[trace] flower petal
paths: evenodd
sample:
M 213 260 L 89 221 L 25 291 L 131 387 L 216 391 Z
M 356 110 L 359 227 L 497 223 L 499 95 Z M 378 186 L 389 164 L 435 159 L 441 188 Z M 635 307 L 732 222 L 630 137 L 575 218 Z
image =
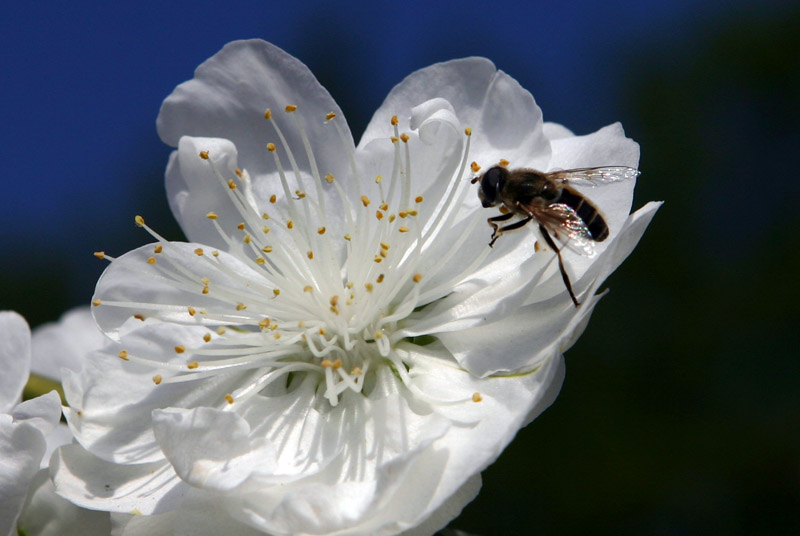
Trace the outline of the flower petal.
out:
M 155 435 L 166 457 L 183 480 L 193 486 L 211 490 L 224 491 L 236 488 L 255 471 L 267 473 L 275 472 L 275 448 L 270 442 L 262 438 L 249 438 L 250 428 L 246 421 L 234 413 L 201 407 L 188 410 L 172 408 L 153 411 L 153 423 Z
M 273 108 L 272 121 L 277 123 L 286 137 L 287 149 L 300 150 L 303 146 L 302 138 L 292 117 L 282 111 L 286 105 L 296 105 L 301 113 L 307 136 L 311 140 L 317 165 L 322 175 L 344 176 L 348 169 L 347 159 L 341 157 L 342 151 L 352 151 L 354 145 L 341 110 L 304 64 L 278 47 L 258 39 L 232 42 L 197 68 L 193 79 L 178 86 L 162 105 L 157 123 L 159 134 L 164 142 L 176 148 L 181 136 L 214 137 L 229 139 L 240 151 L 240 164 L 254 177 L 270 171 L 265 146 L 268 141 L 283 147 L 272 126 L 264 118 L 265 109 Z M 332 126 L 325 124 L 326 114 L 333 112 L 344 125 L 345 148 Z M 295 153 L 300 170 L 310 172 L 312 167 L 304 153 Z
M 178 477 L 166 461 L 133 465 L 123 465 L 104 461 L 92 455 L 79 445 L 73 444 L 58 449 L 51 460 L 50 473 L 55 485 L 57 493 L 79 506 L 86 508 L 113 512 L 136 513 L 147 515 L 164 512 L 183 505 L 190 505 L 194 497 L 192 488 Z
M 25 319 L 15 312 L 3 311 L 0 315 L 0 368 L 3 372 L 0 376 L 0 413 L 8 412 L 19 402 L 30 371 L 30 331 Z
M 100 349 L 107 340 L 97 326 L 93 318 L 89 307 L 83 306 L 73 309 L 63 314 L 59 321 L 39 326 L 34 330 L 32 338 L 32 371 L 38 375 L 60 381 L 62 366 L 74 371 L 80 370 L 83 358 L 87 353 Z

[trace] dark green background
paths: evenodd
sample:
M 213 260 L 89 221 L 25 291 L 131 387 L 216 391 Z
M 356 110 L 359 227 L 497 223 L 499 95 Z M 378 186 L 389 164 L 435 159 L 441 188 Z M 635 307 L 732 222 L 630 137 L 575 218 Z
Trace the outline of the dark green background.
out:
M 137 212 L 168 238 L 181 238 L 163 198 L 163 171 L 169 151 L 156 138 L 154 122 L 160 101 L 202 61 L 231 39 L 257 36 L 273 41 L 308 64 L 341 105 L 357 137 L 391 86 L 412 70 L 440 60 L 474 54 L 488 56 L 532 92 L 549 119 L 585 134 L 618 119 L 643 148 L 636 202 L 666 200 L 633 256 L 606 282 L 610 289 L 578 344 L 567 353 L 567 381 L 554 405 L 522 432 L 485 476 L 482 493 L 451 526 L 483 535 L 524 534 L 738 535 L 800 533 L 800 364 L 797 347 L 799 289 L 797 219 L 800 200 L 796 169 L 800 132 L 800 9 L 775 3 L 643 2 L 544 4 L 407 2 L 382 8 L 312 2 L 278 9 L 263 3 L 177 3 L 150 10 L 146 5 L 82 8 L 56 3 L 15 7 L 2 15 L 3 177 L 0 307 L 21 311 L 33 326 L 57 319 L 66 308 L 87 302 L 103 266 L 90 255 L 97 248 L 118 255 L 149 240 L 131 224 Z

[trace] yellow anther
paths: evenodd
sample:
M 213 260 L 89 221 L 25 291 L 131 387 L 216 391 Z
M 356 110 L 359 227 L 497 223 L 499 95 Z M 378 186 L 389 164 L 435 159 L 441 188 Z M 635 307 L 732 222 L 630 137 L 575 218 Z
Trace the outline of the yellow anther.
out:
M 388 209 L 388 204 L 386 204 L 385 202 L 381 204 L 379 208 L 384 211 L 387 211 Z
M 384 216 L 384 213 L 379 210 L 377 211 L 376 212 L 376 217 L 378 220 L 382 220 Z
M 418 196 L 415 198 L 415 202 L 417 203 L 421 203 L 424 199 L 423 196 Z
M 152 381 L 153 381 L 155 385 L 159 385 L 162 381 L 162 376 L 160 375 L 156 375 L 152 377 Z
M 354 283 L 349 281 L 346 283 L 346 287 L 349 289 L 352 289 L 354 287 Z
M 401 134 L 400 139 L 405 143 L 407 143 L 408 142 L 410 138 L 409 137 L 406 133 L 402 133 L 404 134 Z
M 473 402 L 481 402 L 483 399 L 480 393 L 479 392 L 475 392 L 474 394 L 473 392 L 472 398 Z
M 372 292 L 374 287 L 373 287 L 372 283 L 367 283 L 366 282 L 365 287 L 367 291 L 368 292 Z
M 473 161 L 470 165 L 472 171 L 476 173 L 479 171 L 480 171 L 481 167 L 477 163 Z
M 285 110 L 288 114 L 297 110 L 297 106 L 295 105 L 287 105 L 285 108 Z
M 389 222 L 394 222 L 396 220 L 396 216 L 393 212 L 389 217 Z
M 333 183 L 334 181 L 334 176 L 331 174 L 329 173 L 325 175 L 325 180 L 329 183 Z
M 225 334 L 227 330 L 226 327 L 222 326 L 219 326 L 216 331 L 219 335 L 223 335 Z
M 237 229 L 242 230 L 244 230 L 246 226 L 244 222 L 242 222 L 237 225 Z
M 141 227 L 145 225 L 145 223 L 144 219 L 140 215 L 136 215 L 135 218 L 135 222 L 137 226 Z
M 382 273 L 376 278 L 376 282 L 378 283 L 382 283 L 384 280 L 385 276 L 386 275 Z
M 181 345 L 178 345 L 174 347 L 174 351 L 179 354 L 184 353 L 186 349 L 185 346 Z
M 314 256 L 313 251 L 309 250 L 307 253 L 307 256 L 309 260 L 313 260 Z
M 214 212 L 208 212 L 206 216 L 209 219 L 214 220 L 218 219 L 218 215 Z
M 347 234 L 343 236 L 346 241 L 350 241 L 351 240 L 351 236 L 349 234 Z
M 306 285 L 303 290 L 305 291 L 303 292 L 309 292 L 309 293 L 313 291 L 313 287 L 309 285 Z
M 128 361 L 129 359 L 127 350 L 122 350 L 118 353 L 118 357 L 123 360 Z
M 250 244 L 252 239 L 250 235 L 248 234 L 246 234 L 243 238 L 243 242 L 246 244 Z
M 105 257 L 105 253 L 102 251 L 96 251 L 98 252 L 94 252 L 94 256 L 99 259 L 103 260 Z
M 208 286 L 204 286 L 202 290 L 202 294 L 204 294 L 204 295 L 209 293 L 209 288 Z
M 321 362 L 321 366 L 325 368 L 329 368 L 333 366 L 333 362 L 328 359 L 325 359 Z
M 255 257 L 255 262 L 260 265 L 264 265 L 266 264 L 266 260 L 262 257 L 257 257 L 256 259 Z
M 323 336 L 327 333 L 326 332 L 325 328 L 319 328 L 318 333 L 319 335 Z
M 415 210 L 410 210 L 409 209 L 408 214 L 412 216 L 417 216 L 418 214 L 419 213 Z
M 162 253 L 163 249 L 163 247 L 161 244 L 157 244 L 154 248 L 154 252 L 155 254 L 159 254 Z
M 471 136 L 472 132 L 472 131 L 471 127 L 466 127 L 464 131 L 467 136 Z
M 282 334 L 277 332 L 273 334 L 273 338 L 276 340 L 280 339 Z
M 358 376 L 363 374 L 363 372 L 359 367 L 355 367 L 350 371 L 350 375 L 354 376 Z
M 509 161 L 505 159 L 501 159 L 499 162 L 499 165 L 505 167 L 507 167 L 510 163 Z
M 406 218 L 408 216 L 408 212 L 406 211 L 401 211 L 397 214 L 402 218 Z
M 331 120 L 336 117 L 336 114 L 332 112 L 330 112 L 326 114 L 326 120 L 330 121 Z
M 199 363 L 195 361 L 187 364 L 187 368 L 191 370 L 195 369 L 199 367 Z
M 199 153 L 200 158 L 206 160 L 210 159 L 209 158 L 209 152 L 205 150 Z
M 304 321 L 299 321 L 298 324 L 298 328 L 303 329 L 306 325 Z
M 268 226 L 264 226 L 262 227 L 262 231 L 264 234 L 268 234 L 270 232 L 270 228 Z
M 400 140 L 397 137 L 393 136 L 389 138 L 390 139 L 392 143 L 396 143 Z
M 374 334 L 374 338 L 377 339 L 381 339 L 383 336 L 383 332 L 381 331 L 376 331 Z
M 330 311 L 337 315 L 339 315 L 339 311 L 337 307 L 330 307 Z
M 295 194 L 297 195 L 298 199 L 302 199 L 306 197 L 306 194 L 300 190 L 296 190 Z
M 229 189 L 234 190 L 237 188 L 235 181 L 233 179 L 229 179 L 228 181 L 228 185 Z
M 413 276 L 413 281 L 416 283 L 420 282 L 422 278 L 422 274 L 418 273 Z
M 366 207 L 370 204 L 370 200 L 369 199 L 366 195 L 362 195 L 361 198 L 362 203 L 364 207 Z
M 274 194 L 273 193 L 270 197 L 269 201 L 273 204 L 276 203 L 277 199 L 277 196 Z
M 134 318 L 143 322 L 145 319 L 142 315 L 138 314 L 134 315 L 133 314 L 133 319 Z
M 342 367 L 343 364 L 341 360 L 339 359 L 337 359 L 337 360 L 333 362 L 332 366 L 334 370 L 337 370 Z
M 148 258 L 147 261 L 148 264 L 152 265 L 156 264 L 156 258 L 151 256 L 151 257 Z
M 203 256 L 204 252 L 202 248 L 198 248 L 194 250 L 194 253 L 198 256 Z
M 384 258 L 386 258 L 387 254 L 386 250 L 382 249 L 379 251 L 379 255 Z
M 247 305 L 243 303 L 238 303 L 236 306 L 236 310 L 239 311 L 245 310 L 247 307 Z
M 272 290 L 275 297 L 279 296 L 280 294 L 280 289 L 276 288 Z
M 234 173 L 238 176 L 236 177 L 242 178 L 243 176 L 243 172 L 241 169 L 237 168 L 234 171 Z
M 402 226 L 398 228 L 398 230 L 399 232 L 404 233 L 409 231 L 409 228 L 405 226 Z
M 224 397 L 226 401 L 228 404 L 232 404 L 234 403 L 234 399 L 232 395 L 228 394 L 227 393 Z
M 262 248 L 262 251 L 266 253 L 270 253 L 273 251 L 273 247 L 269 245 Z
M 190 306 L 188 306 L 187 310 L 190 316 L 195 316 L 196 312 L 196 310 L 194 307 Z
M 380 184 L 382 182 L 383 178 L 381 175 L 377 175 L 375 179 L 376 184 Z
M 270 120 L 272 116 L 271 111 L 269 108 L 265 110 L 264 117 L 266 120 Z
M 330 304 L 333 308 L 334 307 L 338 304 L 339 296 L 335 295 L 330 298 Z
M 93 306 L 97 306 L 101 305 L 102 301 L 99 299 L 95 299 L 91 302 Z
M 394 126 L 398 124 L 399 122 L 397 115 L 393 115 L 391 119 L 391 124 Z
M 274 143 L 271 142 L 267 144 L 266 147 L 269 152 L 274 152 L 276 151 L 276 147 Z
M 293 220 L 292 221 L 291 219 L 287 221 L 287 228 L 289 229 L 293 229 L 294 225 Z
M 324 227 L 319 227 L 317 231 L 319 235 L 321 235 L 325 234 L 326 230 L 326 228 Z
M 207 343 L 210 342 L 211 338 L 211 335 L 208 333 L 207 333 L 203 336 L 203 340 Z
M 210 279 L 206 277 L 202 277 L 200 281 L 205 285 L 207 285 L 210 283 Z
M 266 329 L 269 327 L 270 323 L 270 319 L 269 318 L 265 318 L 260 321 L 259 322 L 258 324 L 261 329 Z
M 537 239 L 534 244 L 534 250 L 535 252 L 539 252 L 541 249 L 541 247 L 539 242 Z
M 377 263 L 381 263 L 383 259 L 383 258 L 377 255 L 374 258 L 374 262 Z

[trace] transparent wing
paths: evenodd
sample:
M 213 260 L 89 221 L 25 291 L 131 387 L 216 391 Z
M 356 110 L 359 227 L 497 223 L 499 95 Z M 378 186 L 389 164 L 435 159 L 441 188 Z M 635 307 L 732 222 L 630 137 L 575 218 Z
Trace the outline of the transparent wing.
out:
M 582 186 L 588 186 L 593 187 L 633 179 L 639 176 L 640 172 L 635 168 L 620 166 L 611 166 L 607 167 L 584 168 L 556 171 L 547 173 L 548 177 L 568 184 Z
M 572 251 L 586 257 L 593 257 L 595 252 L 595 243 L 586 224 L 570 206 L 556 203 L 535 211 L 534 217 L 547 231 Z

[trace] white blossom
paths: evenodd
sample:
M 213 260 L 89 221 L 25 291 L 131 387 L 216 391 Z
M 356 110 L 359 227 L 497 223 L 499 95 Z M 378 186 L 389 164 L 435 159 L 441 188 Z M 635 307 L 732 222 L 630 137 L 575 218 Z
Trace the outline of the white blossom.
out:
M 563 252 L 581 306 L 576 308 L 564 288 L 552 250 L 534 254 L 534 228 L 508 234 L 489 249 L 488 210 L 481 208 L 472 179 L 477 171 L 507 160 L 510 166 L 545 170 L 607 165 L 637 167 L 639 147 L 615 124 L 587 136 L 576 136 L 560 125 L 545 122 L 531 95 L 486 59 L 470 58 L 435 65 L 412 74 L 389 93 L 356 147 L 340 109 L 302 63 L 268 43 L 257 40 L 231 43 L 197 69 L 194 79 L 182 84 L 165 100 L 157 123 L 162 140 L 174 147 L 166 173 L 169 202 L 190 243 L 168 241 L 136 217 L 155 242 L 113 259 L 98 284 L 93 303 L 95 319 L 112 341 L 65 381 L 68 421 L 79 443 L 60 449 L 54 475 L 58 492 L 83 506 L 139 516 L 118 518 L 118 534 L 177 533 L 190 522 L 194 533 L 268 533 L 276 535 L 347 535 L 430 534 L 451 520 L 478 491 L 480 474 L 522 428 L 552 402 L 563 380 L 563 353 L 582 330 L 596 302 L 598 286 L 633 249 L 658 206 L 654 203 L 631 215 L 633 179 L 587 193 L 605 215 L 611 233 L 592 259 Z

